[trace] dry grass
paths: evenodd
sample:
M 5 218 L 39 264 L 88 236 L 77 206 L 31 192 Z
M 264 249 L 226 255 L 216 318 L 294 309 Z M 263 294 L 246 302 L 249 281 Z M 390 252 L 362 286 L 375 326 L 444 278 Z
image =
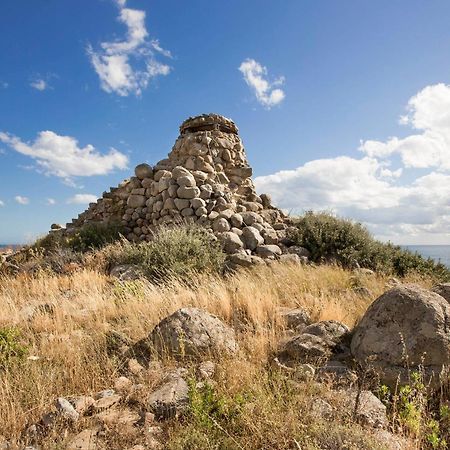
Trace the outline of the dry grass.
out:
M 33 277 L 23 276 L 0 279 L 0 327 L 14 327 L 18 329 L 30 356 L 38 356 L 38 360 L 29 359 L 0 368 L 0 434 L 17 440 L 24 428 L 40 419 L 58 396 L 88 395 L 113 386 L 119 370 L 118 360 L 107 353 L 106 334 L 112 330 L 122 332 L 134 341 L 146 336 L 162 318 L 184 306 L 197 306 L 219 316 L 237 329 L 242 351 L 232 366 L 224 363 L 222 375 L 228 394 L 242 385 L 252 386 L 257 391 L 263 389 L 254 385 L 265 369 L 269 355 L 281 335 L 282 324 L 278 322 L 276 311 L 279 307 L 305 307 L 315 320 L 336 319 L 352 327 L 373 300 L 385 290 L 387 281 L 385 277 L 356 275 L 335 267 L 326 266 L 312 267 L 273 264 L 250 272 L 245 271 L 227 278 L 207 276 L 194 278 L 189 285 L 174 281 L 170 286 L 156 286 L 144 281 L 121 284 L 95 271 L 86 270 L 63 276 L 42 273 Z M 254 434 L 261 428 L 281 425 L 282 417 L 271 423 L 283 408 L 279 405 L 271 416 L 253 426 Z M 52 313 L 38 314 L 30 318 L 30 307 L 51 303 Z M 362 286 L 370 291 L 370 295 L 360 295 L 354 286 Z M 291 417 L 297 417 L 296 431 L 301 432 L 301 419 L 298 412 Z M 179 438 L 175 424 L 171 434 L 175 444 Z

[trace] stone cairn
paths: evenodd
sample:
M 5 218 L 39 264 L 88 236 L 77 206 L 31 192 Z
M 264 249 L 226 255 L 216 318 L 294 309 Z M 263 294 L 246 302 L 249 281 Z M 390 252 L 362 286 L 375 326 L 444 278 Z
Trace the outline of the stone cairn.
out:
M 284 253 L 291 253 L 285 259 L 295 261 L 295 251 L 288 252 L 286 236 L 289 220 L 283 212 L 272 206 L 270 196 L 263 194 L 258 197 L 252 179 L 252 169 L 248 163 L 243 144 L 238 134 L 238 129 L 233 121 L 217 114 L 205 114 L 186 119 L 180 126 L 180 134 L 167 159 L 163 159 L 153 167 L 147 164 L 140 164 L 135 169 L 135 176 L 122 182 L 118 187 L 112 188 L 64 228 L 58 231 L 69 234 L 89 223 L 120 223 L 124 228 L 125 237 L 132 242 L 150 241 L 158 227 L 187 223 L 197 224 L 206 227 L 223 243 L 224 251 L 230 255 L 229 262 L 233 265 L 247 266 L 256 263 L 262 263 L 261 259 L 277 259 Z

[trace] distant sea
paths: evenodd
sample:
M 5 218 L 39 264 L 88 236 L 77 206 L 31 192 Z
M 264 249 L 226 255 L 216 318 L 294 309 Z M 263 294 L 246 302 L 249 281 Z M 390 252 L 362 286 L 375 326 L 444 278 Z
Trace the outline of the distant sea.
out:
M 450 245 L 411 245 L 407 246 L 402 246 L 405 248 L 413 252 L 417 252 L 426 258 L 430 257 L 431 258 L 438 262 L 440 262 L 450 268 Z

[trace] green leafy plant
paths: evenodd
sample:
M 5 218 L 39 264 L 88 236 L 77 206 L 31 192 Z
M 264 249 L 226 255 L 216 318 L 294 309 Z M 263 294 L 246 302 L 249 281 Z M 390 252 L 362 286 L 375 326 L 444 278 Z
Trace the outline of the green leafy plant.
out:
M 20 335 L 19 331 L 14 328 L 0 328 L 0 368 L 4 368 L 10 363 L 15 360 L 22 360 L 27 353 L 27 347 L 20 342 Z

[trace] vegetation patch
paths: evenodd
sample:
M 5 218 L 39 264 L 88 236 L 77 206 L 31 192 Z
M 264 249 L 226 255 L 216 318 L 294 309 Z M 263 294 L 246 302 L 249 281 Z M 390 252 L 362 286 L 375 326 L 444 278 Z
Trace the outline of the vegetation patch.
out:
M 403 277 L 415 272 L 424 276 L 430 276 L 443 281 L 450 281 L 450 270 L 445 265 L 436 262 L 430 258 L 427 259 L 417 254 L 390 243 L 384 243 L 374 239 L 368 230 L 361 224 L 348 219 L 337 217 L 330 213 L 324 212 L 315 213 L 310 211 L 299 217 L 294 219 L 295 228 L 289 236 L 296 244 L 304 247 L 310 251 L 312 261 L 318 263 L 328 262 L 338 264 L 345 268 L 354 268 L 358 265 L 382 273 L 391 274 Z
M 131 244 L 124 240 L 105 248 L 102 253 L 109 267 L 126 264 L 136 265 L 146 278 L 152 281 L 159 281 L 175 279 L 189 281 L 195 273 L 219 273 L 222 269 L 225 257 L 217 240 L 205 229 L 193 226 L 170 228 L 161 228 L 151 242 L 144 242 L 137 244 Z

